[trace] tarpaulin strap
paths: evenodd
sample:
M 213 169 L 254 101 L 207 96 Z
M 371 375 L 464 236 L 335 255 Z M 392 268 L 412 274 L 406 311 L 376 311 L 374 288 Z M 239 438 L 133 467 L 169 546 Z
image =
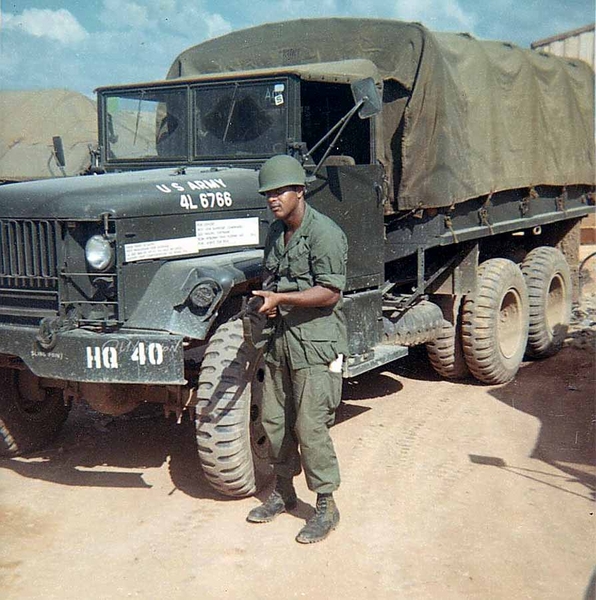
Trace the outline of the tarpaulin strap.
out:
M 490 234 L 494 234 L 492 225 L 490 221 L 490 216 L 488 208 L 492 206 L 491 199 L 493 194 L 491 193 L 488 197 L 483 206 L 479 209 L 478 213 L 481 225 L 488 227 Z
M 557 210 L 564 212 L 566 209 L 565 205 L 568 199 L 568 193 L 566 188 L 564 187 L 562 191 L 561 195 L 556 197 L 556 204 Z
M 525 216 L 529 212 L 531 200 L 539 197 L 539 195 L 534 188 L 530 188 L 527 196 L 523 198 L 520 202 L 520 212 L 522 217 Z
M 458 243 L 459 240 L 458 240 L 456 232 L 454 228 L 453 229 L 453 224 L 452 220 L 450 216 L 446 215 L 444 223 L 445 223 L 445 227 L 451 232 L 453 239 L 454 243 Z

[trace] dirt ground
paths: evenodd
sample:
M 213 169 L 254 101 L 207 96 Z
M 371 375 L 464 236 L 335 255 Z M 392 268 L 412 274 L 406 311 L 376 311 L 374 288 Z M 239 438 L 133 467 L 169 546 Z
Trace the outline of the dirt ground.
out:
M 81 405 L 74 409 L 59 439 L 47 451 L 27 458 L 0 461 L 0 596 L 3 600 L 158 599 L 375 599 L 590 600 L 595 597 L 596 559 L 594 432 L 596 328 L 596 257 L 586 263 L 582 303 L 574 312 L 575 322 L 563 352 L 550 360 L 524 364 L 515 382 L 498 387 L 440 381 L 432 372 L 423 353 L 417 351 L 395 365 L 347 382 L 333 435 L 341 463 L 343 482 L 336 496 L 342 519 L 338 529 L 323 543 L 302 547 L 293 538 L 313 511 L 314 498 L 300 478 L 297 486 L 301 502 L 296 510 L 267 525 L 245 523 L 246 514 L 260 499 L 227 500 L 215 495 L 197 472 L 191 430 L 146 412 L 115 418 L 102 416 Z

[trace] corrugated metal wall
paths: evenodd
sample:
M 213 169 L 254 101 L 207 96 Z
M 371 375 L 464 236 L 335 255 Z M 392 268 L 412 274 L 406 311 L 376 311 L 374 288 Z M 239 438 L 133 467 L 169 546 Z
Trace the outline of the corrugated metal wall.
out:
M 536 50 L 551 53 L 558 56 L 581 59 L 591 65 L 594 70 L 595 66 L 595 25 L 591 24 L 584 27 L 557 35 L 531 43 L 531 47 Z M 596 215 L 592 213 L 582 221 L 581 230 L 581 244 L 596 244 Z
M 595 68 L 595 25 L 592 24 L 575 30 L 563 33 L 541 40 L 532 43 L 531 46 L 534 49 L 551 53 L 560 56 L 572 58 L 578 58 L 583 60 Z

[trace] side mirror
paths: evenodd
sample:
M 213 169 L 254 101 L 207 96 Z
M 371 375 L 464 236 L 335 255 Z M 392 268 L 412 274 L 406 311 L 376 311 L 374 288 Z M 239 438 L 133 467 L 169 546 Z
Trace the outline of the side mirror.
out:
M 369 77 L 364 79 L 353 82 L 351 85 L 352 92 L 356 105 L 360 107 L 358 112 L 360 119 L 367 119 L 381 112 L 382 108 L 382 98 L 376 85 L 373 78 Z
M 56 161 L 59 167 L 64 168 L 66 165 L 63 144 L 62 138 L 59 136 L 53 136 L 52 140 L 53 146 L 53 150 Z

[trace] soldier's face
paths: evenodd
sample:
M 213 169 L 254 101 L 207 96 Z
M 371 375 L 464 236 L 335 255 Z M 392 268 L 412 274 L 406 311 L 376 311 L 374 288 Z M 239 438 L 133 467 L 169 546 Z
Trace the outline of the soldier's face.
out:
M 277 219 L 286 220 L 291 217 L 300 206 L 304 198 L 304 189 L 300 186 L 287 186 L 266 192 L 266 196 L 269 207 Z

